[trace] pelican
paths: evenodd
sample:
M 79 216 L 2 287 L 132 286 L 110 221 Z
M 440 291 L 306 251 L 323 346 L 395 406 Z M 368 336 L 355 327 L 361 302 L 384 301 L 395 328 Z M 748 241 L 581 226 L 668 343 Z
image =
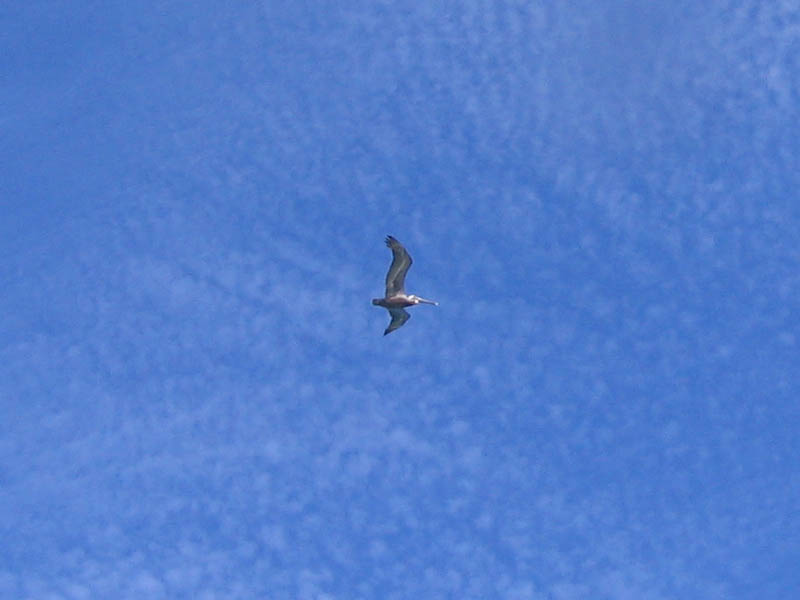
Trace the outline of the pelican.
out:
M 391 322 L 384 332 L 384 336 L 403 326 L 410 317 L 404 308 L 422 303 L 426 304 L 439 305 L 436 301 L 428 300 L 412 294 L 406 294 L 404 288 L 405 276 L 412 263 L 412 259 L 406 250 L 398 240 L 389 235 L 384 242 L 392 251 L 393 259 L 386 277 L 386 283 L 385 298 L 372 299 L 372 304 L 386 308 L 391 316 Z

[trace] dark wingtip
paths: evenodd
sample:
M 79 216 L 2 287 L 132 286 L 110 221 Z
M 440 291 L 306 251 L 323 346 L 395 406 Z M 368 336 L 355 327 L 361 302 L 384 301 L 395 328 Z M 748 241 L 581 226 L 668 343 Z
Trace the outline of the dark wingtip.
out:
M 386 240 L 385 238 L 385 243 L 388 247 L 392 247 L 392 243 L 397 243 L 397 239 L 390 235 L 387 235 Z

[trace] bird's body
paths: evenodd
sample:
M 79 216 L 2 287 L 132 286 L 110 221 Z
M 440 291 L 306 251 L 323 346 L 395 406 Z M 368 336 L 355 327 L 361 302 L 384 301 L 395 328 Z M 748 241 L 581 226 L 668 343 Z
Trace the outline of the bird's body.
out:
M 389 311 L 392 319 L 384 334 L 385 335 L 401 327 L 410 317 L 404 308 L 423 303 L 437 305 L 439 303 L 411 294 L 406 294 L 404 288 L 405 276 L 413 261 L 407 251 L 398 240 L 391 236 L 387 236 L 385 243 L 392 250 L 393 259 L 386 277 L 386 286 L 385 297 L 372 300 L 373 305 L 384 307 Z

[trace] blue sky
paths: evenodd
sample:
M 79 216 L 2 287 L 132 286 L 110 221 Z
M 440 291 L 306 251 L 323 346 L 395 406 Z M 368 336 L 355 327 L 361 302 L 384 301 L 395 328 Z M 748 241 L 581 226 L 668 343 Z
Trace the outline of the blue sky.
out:
M 790 599 L 800 593 L 800 458 L 797 360 L 800 277 L 798 10 L 789 3 L 596 1 L 545 2 L 311 2 L 209 3 L 205 2 L 15 2 L 3 7 L 1 36 L 0 255 L 0 597 L 33 599 L 154 598 L 372 599 L 505 598 L 516 600 Z M 414 308 L 404 328 L 383 338 L 388 316 L 369 302 L 380 294 L 391 255 L 382 242 L 387 233 L 403 241 L 415 259 L 406 288 L 441 304 Z

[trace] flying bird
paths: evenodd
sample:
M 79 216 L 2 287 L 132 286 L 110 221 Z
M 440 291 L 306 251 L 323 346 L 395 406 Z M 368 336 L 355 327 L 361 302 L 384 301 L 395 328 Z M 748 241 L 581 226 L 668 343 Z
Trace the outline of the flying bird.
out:
M 386 308 L 391 316 L 391 322 L 384 332 L 384 336 L 403 326 L 410 317 L 405 308 L 422 303 L 435 305 L 439 302 L 428 300 L 412 294 L 406 295 L 404 288 L 406 274 L 412 263 L 412 259 L 406 250 L 398 240 L 391 236 L 387 236 L 385 243 L 392 251 L 393 259 L 386 277 L 386 283 L 385 298 L 372 299 L 372 304 Z

